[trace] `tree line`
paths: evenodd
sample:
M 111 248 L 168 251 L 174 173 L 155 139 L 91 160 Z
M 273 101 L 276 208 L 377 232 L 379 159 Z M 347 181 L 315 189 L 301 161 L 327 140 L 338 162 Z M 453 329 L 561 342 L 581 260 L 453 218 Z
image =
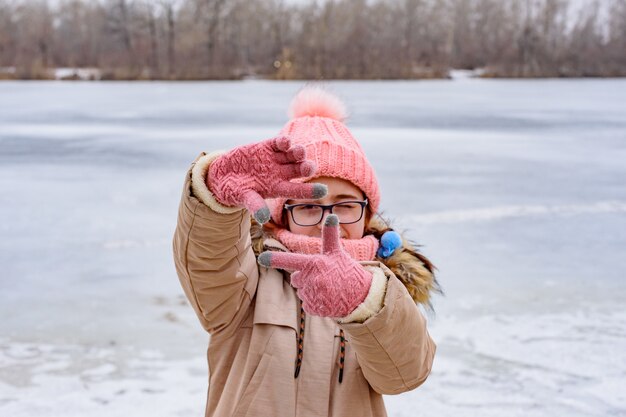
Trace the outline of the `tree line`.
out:
M 317 1 L 251 0 L 58 0 L 52 3 L 45 0 L 0 0 L 0 77 L 26 79 L 49 78 L 52 68 L 65 67 L 96 68 L 102 79 L 170 79 L 175 80 L 263 78 L 280 79 L 399 79 L 447 77 L 451 68 L 480 70 L 485 77 L 574 77 L 626 75 L 626 0 L 592 0 L 581 2 L 566 0 L 321 0 Z

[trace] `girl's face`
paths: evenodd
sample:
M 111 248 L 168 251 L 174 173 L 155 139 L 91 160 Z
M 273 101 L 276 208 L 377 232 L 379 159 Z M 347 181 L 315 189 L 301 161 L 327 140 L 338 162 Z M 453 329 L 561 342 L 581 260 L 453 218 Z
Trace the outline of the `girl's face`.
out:
M 349 181 L 337 178 L 329 177 L 317 177 L 307 182 L 325 184 L 328 188 L 328 192 L 326 196 L 321 199 L 315 200 L 288 200 L 286 204 L 298 204 L 307 203 L 328 205 L 344 201 L 363 201 L 365 197 L 362 191 Z M 321 232 L 324 220 L 329 213 L 329 209 L 324 212 L 324 219 L 314 226 L 303 226 L 296 224 L 290 214 L 287 215 L 288 221 L 288 228 L 292 233 L 305 235 L 313 237 L 321 237 Z M 340 230 L 340 237 L 350 239 L 357 239 L 362 238 L 365 230 L 366 215 L 364 214 L 358 222 L 349 224 L 339 224 Z

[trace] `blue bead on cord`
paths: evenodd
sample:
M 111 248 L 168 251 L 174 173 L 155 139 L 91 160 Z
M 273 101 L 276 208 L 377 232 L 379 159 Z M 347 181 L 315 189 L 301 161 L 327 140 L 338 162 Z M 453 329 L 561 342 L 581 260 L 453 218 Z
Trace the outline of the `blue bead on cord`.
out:
M 386 231 L 382 236 L 380 240 L 380 246 L 377 252 L 377 256 L 381 258 L 387 258 L 392 255 L 394 251 L 398 248 L 402 246 L 402 239 L 399 233 L 392 231 Z

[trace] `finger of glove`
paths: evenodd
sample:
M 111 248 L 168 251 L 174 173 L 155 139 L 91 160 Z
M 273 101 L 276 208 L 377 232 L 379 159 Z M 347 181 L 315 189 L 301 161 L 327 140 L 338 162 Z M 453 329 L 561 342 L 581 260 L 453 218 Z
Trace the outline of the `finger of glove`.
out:
M 315 164 L 311 161 L 302 161 L 304 162 L 279 165 L 278 169 L 282 177 L 288 179 L 302 177 L 307 177 L 312 175 L 315 171 Z
M 247 208 L 249 212 L 253 214 L 255 220 L 261 224 L 267 223 L 270 218 L 270 211 L 266 204 L 264 199 L 256 191 L 252 190 L 248 190 L 243 193 L 242 200 L 243 206 Z
M 266 141 L 274 152 L 284 152 L 288 150 L 291 146 L 291 141 L 288 137 L 284 136 L 280 136 L 273 138 Z
M 328 193 L 328 189 L 325 184 L 313 183 L 295 183 L 287 181 L 284 181 L 277 184 L 274 188 L 274 195 L 278 197 L 282 197 L 290 199 L 319 199 L 323 197 Z
M 322 253 L 329 253 L 336 252 L 341 250 L 340 234 L 339 229 L 339 219 L 337 215 L 333 214 L 329 214 L 324 221 L 324 225 L 322 229 Z
M 276 161 L 280 164 L 284 164 L 296 162 L 301 162 L 305 160 L 306 156 L 306 151 L 303 145 L 295 145 L 284 152 L 275 152 L 274 156 Z
M 266 267 L 296 271 L 304 269 L 312 259 L 311 255 L 293 253 L 273 252 L 262 252 L 258 258 L 258 262 L 262 265 Z

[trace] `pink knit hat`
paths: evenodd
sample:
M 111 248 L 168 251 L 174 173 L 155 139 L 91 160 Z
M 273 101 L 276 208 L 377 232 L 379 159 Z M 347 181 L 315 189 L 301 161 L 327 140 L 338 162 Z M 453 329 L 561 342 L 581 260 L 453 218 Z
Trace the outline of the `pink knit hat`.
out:
M 325 176 L 344 179 L 351 182 L 362 190 L 368 199 L 370 208 L 373 213 L 377 212 L 380 201 L 380 193 L 378 183 L 373 169 L 366 157 L 362 148 L 343 123 L 346 117 L 345 107 L 339 98 L 327 91 L 317 86 L 306 86 L 292 100 L 289 110 L 290 121 L 283 127 L 279 134 L 288 136 L 294 144 L 302 144 L 306 149 L 307 159 L 312 160 L 316 163 L 317 169 L 314 176 L 292 180 L 296 182 L 305 182 L 313 178 Z M 281 198 L 267 200 L 271 212 L 272 218 L 276 224 L 282 225 L 282 212 L 286 199 Z

